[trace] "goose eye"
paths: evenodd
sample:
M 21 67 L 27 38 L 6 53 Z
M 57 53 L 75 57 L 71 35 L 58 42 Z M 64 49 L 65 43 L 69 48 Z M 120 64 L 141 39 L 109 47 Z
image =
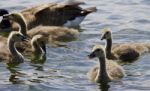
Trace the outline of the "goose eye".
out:
M 106 32 L 106 34 L 109 34 L 109 32 Z

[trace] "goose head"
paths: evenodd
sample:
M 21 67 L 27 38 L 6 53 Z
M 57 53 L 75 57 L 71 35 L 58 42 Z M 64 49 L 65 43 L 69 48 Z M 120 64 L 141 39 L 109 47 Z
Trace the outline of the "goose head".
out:
M 25 36 L 18 32 L 11 32 L 11 34 L 10 34 L 8 39 L 11 39 L 11 41 L 20 42 L 24 41 L 28 41 L 26 36 Z
M 47 41 L 48 41 L 47 37 L 43 35 L 39 34 L 37 35 L 36 35 L 32 38 L 31 43 L 32 46 L 35 44 L 40 46 L 42 48 L 42 52 L 43 50 L 45 54 L 46 52 L 46 46 L 45 46 Z
M 93 48 L 91 53 L 89 54 L 91 55 L 88 55 L 90 59 L 97 57 L 100 58 L 102 57 L 103 59 L 105 56 L 105 54 L 104 47 L 100 45 L 95 45 Z
M 13 14 L 8 14 L 3 16 L 4 19 L 13 20 L 11 21 L 20 22 L 23 18 L 24 20 L 24 18 L 21 13 L 11 13 Z
M 103 29 L 103 33 L 101 39 L 102 40 L 107 39 L 105 40 L 110 39 L 111 39 L 111 33 L 110 29 Z
M 13 14 L 4 15 L 3 18 L 7 20 L 10 20 L 17 23 L 19 26 L 19 32 L 23 34 L 25 36 L 27 36 L 27 26 L 24 18 L 22 14 L 20 13 L 11 13 Z
M 39 44 L 43 43 L 44 41 L 44 43 L 48 41 L 46 37 L 43 35 L 40 34 L 36 35 L 32 38 L 31 43 L 32 45 L 35 41 L 36 42 Z

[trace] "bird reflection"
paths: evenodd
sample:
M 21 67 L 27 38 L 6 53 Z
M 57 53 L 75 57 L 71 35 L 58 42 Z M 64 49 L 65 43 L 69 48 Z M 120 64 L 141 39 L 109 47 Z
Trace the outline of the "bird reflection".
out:
M 107 83 L 100 83 L 99 86 L 100 91 L 109 91 L 110 85 Z
M 32 55 L 31 60 L 31 65 L 37 68 L 36 69 L 36 70 L 41 71 L 43 71 L 43 65 L 46 61 L 46 54 L 43 54 L 39 55 Z
M 7 68 L 10 72 L 11 74 L 9 78 L 9 82 L 11 82 L 13 84 L 20 84 L 24 83 L 24 81 L 19 79 L 18 77 L 22 76 L 26 75 L 25 74 L 18 71 L 17 71 L 16 67 L 17 69 L 17 65 L 13 65 L 11 64 L 10 66 L 10 63 L 7 67 Z

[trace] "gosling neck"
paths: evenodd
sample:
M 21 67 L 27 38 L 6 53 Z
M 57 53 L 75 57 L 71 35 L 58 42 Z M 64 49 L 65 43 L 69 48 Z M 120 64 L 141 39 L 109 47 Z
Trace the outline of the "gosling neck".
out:
M 19 32 L 26 36 L 27 34 L 27 26 L 24 19 L 20 19 L 18 22 L 18 23 L 20 27 Z
M 100 79 L 100 82 L 106 82 L 110 81 L 110 79 L 106 69 L 106 58 L 104 57 L 99 57 L 99 61 L 100 65 L 99 63 L 100 67 L 98 78 Z
M 107 39 L 106 42 L 106 57 L 108 58 L 111 54 L 112 42 L 112 38 L 111 37 Z
M 9 39 L 8 42 L 8 47 L 11 54 L 14 59 L 18 61 L 16 62 L 20 62 L 20 63 L 24 61 L 24 58 L 21 53 L 18 52 L 15 45 L 15 41 L 14 41 L 11 39 Z

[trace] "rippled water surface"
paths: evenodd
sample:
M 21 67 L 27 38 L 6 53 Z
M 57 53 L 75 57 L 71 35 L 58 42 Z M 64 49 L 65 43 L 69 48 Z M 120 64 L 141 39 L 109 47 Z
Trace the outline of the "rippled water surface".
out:
M 123 66 L 126 72 L 126 76 L 120 81 L 110 83 L 109 86 L 103 87 L 96 84 L 92 82 L 87 79 L 86 74 L 90 68 L 92 68 L 96 63 L 96 61 L 88 60 L 87 56 L 91 50 L 92 46 L 97 43 L 105 44 L 103 43 L 105 42 L 100 40 L 100 29 L 107 27 L 112 29 L 114 41 L 115 43 L 138 42 L 150 42 L 150 0 L 86 0 L 87 5 L 83 5 L 83 7 L 94 6 L 98 7 L 98 12 L 88 15 L 84 21 L 80 26 L 82 32 L 77 40 L 69 43 L 67 43 L 68 47 L 61 47 L 57 48 L 47 47 L 48 52 L 47 55 L 47 61 L 43 64 L 34 64 L 29 61 L 28 60 L 18 66 L 19 67 L 11 68 L 7 67 L 4 63 L 0 62 L 0 91 L 100 91 L 103 89 L 102 91 L 150 91 L 150 54 L 145 55 L 140 58 L 135 62 L 131 64 L 125 65 Z M 15 12 L 20 11 L 23 9 L 28 8 L 34 5 L 49 2 L 59 2 L 62 0 L 0 0 L 0 8 L 4 8 L 9 9 L 10 12 Z

